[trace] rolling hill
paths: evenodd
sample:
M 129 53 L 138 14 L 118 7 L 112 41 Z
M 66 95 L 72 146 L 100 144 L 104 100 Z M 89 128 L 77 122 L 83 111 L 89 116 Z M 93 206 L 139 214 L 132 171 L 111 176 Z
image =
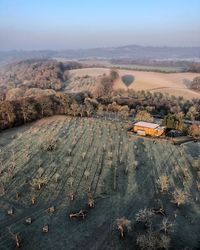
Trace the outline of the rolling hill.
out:
M 115 90 L 120 89 L 127 89 L 126 85 L 122 81 L 121 77 L 125 75 L 133 75 L 135 79 L 133 83 L 128 88 L 137 91 L 142 90 L 146 90 L 154 92 L 159 92 L 166 93 L 177 96 L 182 96 L 187 99 L 200 98 L 200 93 L 196 92 L 192 90 L 187 87 L 186 83 L 192 81 L 195 77 L 200 75 L 197 73 L 166 73 L 148 72 L 128 70 L 118 70 L 120 77 L 118 80 L 116 80 L 113 87 Z M 104 74 L 109 74 L 110 69 L 100 68 L 85 68 L 81 69 L 69 70 L 69 77 L 71 77 L 70 86 L 67 87 L 72 91 L 78 91 L 86 89 L 91 91 L 95 91 L 96 82 L 94 81 L 89 84 L 80 84 L 81 81 L 80 78 L 84 78 L 86 76 L 94 77 L 98 78 Z M 77 79 L 79 76 L 79 79 L 74 83 L 73 78 Z

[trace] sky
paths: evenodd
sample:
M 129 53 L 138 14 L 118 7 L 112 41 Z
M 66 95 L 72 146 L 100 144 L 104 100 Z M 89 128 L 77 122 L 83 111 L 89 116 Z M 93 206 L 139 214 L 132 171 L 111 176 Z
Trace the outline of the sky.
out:
M 56 50 L 71 49 L 121 46 L 131 44 L 155 46 L 200 46 L 200 0 L 0 0 L 0 50 L 34 50 L 51 49 Z

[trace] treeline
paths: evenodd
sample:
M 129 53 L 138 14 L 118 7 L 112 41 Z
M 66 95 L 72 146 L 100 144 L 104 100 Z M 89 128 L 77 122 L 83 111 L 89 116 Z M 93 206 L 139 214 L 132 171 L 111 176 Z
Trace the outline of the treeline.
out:
M 161 119 L 170 114 L 180 114 L 183 119 L 200 120 L 200 99 L 186 100 L 181 97 L 170 96 L 166 94 L 146 91 L 122 90 L 113 91 L 113 83 L 119 76 L 117 71 L 111 70 L 109 75 L 101 77 L 93 94 L 86 92 L 78 93 L 74 94 L 70 93 L 58 92 L 48 89 L 44 90 L 31 88 L 23 92 L 21 87 L 14 89 L 14 93 L 8 93 L 7 97 L 11 97 L 4 100 L 0 101 L 0 130 L 16 126 L 48 116 L 57 115 L 89 116 L 96 114 L 104 116 L 104 111 L 118 113 L 121 117 L 135 116 L 140 111 L 146 111 L 152 116 L 159 116 Z M 18 98 L 14 98 L 15 95 Z
M 121 106 L 127 105 L 130 110 L 135 110 L 136 112 L 139 110 L 145 110 L 149 112 L 155 116 L 159 116 L 163 118 L 166 115 L 170 113 L 172 114 L 182 112 L 184 116 L 184 118 L 189 119 L 193 119 L 200 120 L 200 99 L 186 100 L 182 97 L 178 97 L 172 96 L 158 92 L 141 91 L 127 90 L 129 91 L 121 90 L 117 90 L 110 93 L 110 97 L 104 96 L 97 98 L 98 102 L 102 103 L 106 105 L 111 104 L 109 103 L 115 102 Z
M 135 65 L 147 67 L 147 68 L 141 69 L 142 68 L 138 68 L 138 70 L 152 71 L 159 72 L 169 72 L 164 69 L 165 68 L 174 68 L 173 73 L 174 71 L 181 72 L 189 72 L 200 73 L 200 63 L 198 62 L 187 61 L 181 60 L 159 60 L 141 59 L 126 59 L 122 58 L 124 59 L 113 59 L 109 61 L 113 64 L 120 65 Z M 149 69 L 148 69 L 148 67 L 153 67 Z M 155 68 L 158 67 L 158 69 Z M 160 70 L 159 68 L 160 66 Z M 163 70 L 162 68 L 163 66 Z
M 29 98 L 22 98 L 18 100 L 12 101 L 0 101 L 0 130 L 4 130 L 4 129 L 16 126 L 45 117 L 55 115 L 60 115 L 87 116 L 91 115 L 96 107 L 96 103 L 90 97 L 89 93 L 69 94 L 64 94 L 59 92 L 54 95 L 45 96 Z
M 187 71 L 196 73 L 200 73 L 200 63 L 191 63 L 188 68 Z
M 138 111 L 145 110 L 153 116 L 158 116 L 162 118 L 167 115 L 172 114 L 181 113 L 183 118 L 183 119 L 200 120 L 200 100 L 198 99 L 190 101 L 187 101 L 180 97 L 178 98 L 160 93 L 153 93 L 142 91 L 137 92 L 130 90 L 128 92 L 120 91 L 112 91 L 109 89 L 105 88 L 106 94 L 101 91 L 101 97 L 94 98 L 89 92 L 73 94 L 58 92 L 54 94 L 35 97 L 21 98 L 19 100 L 9 101 L 0 101 L 0 130 L 16 126 L 48 116 L 57 115 L 89 116 L 96 114 L 103 115 L 104 110 L 117 113 L 124 117 L 137 114 Z

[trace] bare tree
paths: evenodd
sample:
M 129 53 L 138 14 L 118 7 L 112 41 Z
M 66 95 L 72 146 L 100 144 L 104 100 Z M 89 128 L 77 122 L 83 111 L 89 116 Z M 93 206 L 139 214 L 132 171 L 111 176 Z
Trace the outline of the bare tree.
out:
M 144 209 L 139 210 L 139 211 L 136 215 L 135 217 L 137 222 L 142 222 L 146 225 L 148 226 L 151 222 L 152 221 L 150 221 L 153 216 L 154 216 L 154 212 L 153 214 L 152 210 L 146 208 Z
M 193 124 L 189 127 L 188 132 L 190 136 L 191 134 L 191 136 L 199 138 L 200 136 L 200 128 L 198 124 Z
M 21 238 L 17 232 L 16 234 L 12 232 L 10 227 L 8 227 L 8 230 L 12 237 L 15 241 L 16 247 L 19 248 L 22 246 L 22 242 Z
M 35 205 L 36 201 L 36 197 L 33 195 L 31 198 L 31 204 L 34 205 Z
M 158 241 L 156 235 L 150 231 L 149 231 L 145 234 L 141 234 L 137 236 L 136 242 L 139 247 L 143 250 L 147 249 L 152 250 L 153 250 L 158 248 L 157 243 L 158 245 Z
M 60 177 L 61 176 L 57 173 L 55 173 L 54 178 L 55 182 L 57 183 Z
M 44 225 L 42 229 L 43 233 L 48 233 L 49 229 L 49 225 L 47 224 L 45 225 Z
M 104 107 L 101 103 L 100 105 L 99 103 L 97 111 L 97 115 L 102 116 L 103 116 L 104 112 Z
M 101 97 L 106 96 L 110 97 L 113 90 L 113 81 L 109 76 L 105 76 L 103 77 L 99 80 L 95 90 L 95 93 L 94 93 L 96 97 Z
M 16 200 L 18 201 L 20 199 L 21 195 L 17 190 L 16 195 Z
M 91 192 L 89 192 L 88 195 L 88 203 L 87 203 L 90 208 L 93 208 L 94 206 L 94 200 L 93 196 Z
M 86 106 L 81 104 L 80 106 L 79 104 L 79 109 L 80 115 L 81 117 L 85 116 L 85 115 L 87 111 Z
M 86 98 L 84 102 L 86 110 L 87 116 L 90 117 L 94 112 L 94 107 L 92 103 L 92 100 L 90 98 Z
M 72 103 L 71 106 L 71 111 L 73 116 L 77 116 L 79 112 L 79 105 L 76 103 Z
M 40 190 L 42 186 L 47 185 L 48 181 L 48 180 L 47 176 L 43 176 L 35 178 L 31 181 L 33 182 L 30 184 L 34 187 L 36 187 Z
M 112 81 L 114 81 L 118 79 L 119 77 L 119 73 L 117 69 L 112 69 L 110 72 L 110 77 Z
M 69 218 L 71 219 L 74 218 L 78 218 L 85 219 L 87 214 L 87 211 L 81 210 L 78 212 L 69 214 Z
M 1 181 L 0 186 L 0 196 L 3 196 L 5 193 L 5 187 L 3 183 Z
M 169 236 L 161 234 L 156 233 L 151 230 L 148 230 L 145 234 L 141 234 L 137 236 L 136 242 L 139 247 L 143 250 L 149 249 L 147 250 L 164 249 L 169 249 L 170 245 L 170 240 Z
M 176 189 L 172 194 L 173 197 L 172 202 L 176 204 L 177 204 L 178 208 L 181 204 L 185 204 L 187 202 L 188 198 L 187 194 L 183 191 L 179 189 Z
M 74 171 L 74 166 L 73 168 L 72 166 L 68 168 L 68 172 L 70 173 L 70 176 L 72 176 Z
M 72 202 L 75 198 L 75 194 L 73 190 L 69 192 L 69 197 Z
M 119 229 L 120 235 L 123 239 L 125 236 L 124 231 L 126 230 L 124 229 L 130 230 L 131 228 L 131 221 L 127 219 L 124 217 L 116 219 L 116 224 L 118 231 Z
M 146 110 L 139 110 L 136 115 L 135 120 L 140 121 L 153 122 L 154 120 L 155 119 L 151 116 L 150 112 L 149 114 Z
M 122 106 L 119 108 L 119 113 L 122 118 L 127 118 L 129 114 L 129 107 L 126 105 Z
M 12 151 L 10 158 L 10 162 L 7 172 L 8 170 L 8 176 L 11 178 L 15 177 L 14 176 L 14 172 L 16 164 L 16 156 L 14 151 Z
M 163 175 L 159 177 L 158 182 L 159 187 L 161 191 L 162 192 L 167 191 L 169 186 L 169 177 L 167 176 Z
M 24 123 L 25 123 L 31 120 L 34 115 L 36 115 L 36 111 L 32 105 L 25 99 L 23 99 L 22 102 L 21 107 L 21 111 L 23 118 Z
M 37 98 L 37 100 L 39 104 L 41 116 L 42 117 L 49 115 L 52 115 L 53 113 L 52 106 L 49 96 L 41 96 Z
M 9 125 L 12 126 L 12 124 L 13 124 L 16 117 L 15 114 L 14 110 L 14 106 L 8 101 L 1 101 L 0 104 L 0 115 L 1 113 L 0 118 L 1 118 L 8 121 Z
M 159 243 L 158 244 L 160 249 L 169 249 L 170 248 L 170 244 L 171 240 L 169 236 L 162 234 L 161 234 L 159 238 L 160 238 L 159 241 Z
M 161 231 L 164 231 L 165 234 L 170 233 L 168 232 L 172 231 L 173 226 L 175 225 L 169 221 L 168 218 L 164 217 L 161 223 Z
M 44 173 L 45 169 L 44 171 L 44 168 L 40 167 L 39 168 L 37 171 L 39 177 L 41 177 Z
M 89 170 L 85 170 L 84 175 L 86 179 L 87 180 L 90 175 L 90 171 Z
M 80 155 L 82 156 L 82 160 L 85 160 L 86 154 L 86 152 L 84 152 Z
M 69 185 L 72 187 L 74 182 L 74 178 L 72 177 L 71 176 L 68 180 Z

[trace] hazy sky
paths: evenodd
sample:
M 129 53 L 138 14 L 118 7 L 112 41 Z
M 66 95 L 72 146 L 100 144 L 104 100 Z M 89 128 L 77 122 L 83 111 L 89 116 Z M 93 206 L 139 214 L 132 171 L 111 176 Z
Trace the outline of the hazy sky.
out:
M 0 0 L 0 50 L 21 49 L 56 49 L 83 48 L 113 46 L 118 46 L 130 44 L 161 46 L 167 45 L 172 46 L 200 46 L 200 0 Z

